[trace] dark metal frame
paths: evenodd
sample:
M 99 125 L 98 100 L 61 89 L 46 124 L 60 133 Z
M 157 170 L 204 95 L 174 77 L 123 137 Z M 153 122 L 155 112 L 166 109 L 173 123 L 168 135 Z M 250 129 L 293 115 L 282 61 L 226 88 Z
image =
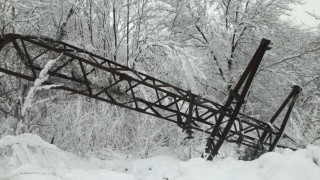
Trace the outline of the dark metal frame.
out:
M 270 40 L 263 39 L 258 49 L 235 87 L 230 91 L 227 102 L 223 105 L 217 103 L 201 97 L 191 92 L 166 83 L 157 79 L 114 62 L 110 60 L 63 42 L 56 41 L 48 38 L 18 35 L 19 34 L 9 34 L 3 36 L 0 40 L 0 58 L 4 51 L 19 55 L 18 58 L 22 63 L 20 70 L 10 66 L 0 67 L 1 72 L 23 79 L 30 81 L 35 81 L 49 59 L 55 58 L 62 54 L 62 56 L 49 71 L 50 77 L 44 84 L 52 84 L 59 83 L 64 85 L 52 88 L 67 91 L 102 101 L 150 115 L 175 123 L 187 132 L 189 138 L 193 138 L 192 134 L 194 130 L 203 132 L 209 134 L 208 142 L 206 147 L 207 159 L 211 160 L 218 152 L 221 146 L 224 141 L 240 144 L 253 148 L 260 151 L 271 151 L 277 146 L 284 147 L 277 144 L 284 134 L 284 129 L 288 121 L 291 110 L 298 95 L 301 90 L 299 86 L 294 86 L 293 90 L 272 118 L 269 123 L 253 118 L 239 112 L 251 84 L 264 54 L 269 48 Z M 274 128 L 272 125 L 288 104 L 288 108 L 282 124 L 280 128 Z M 148 99 L 144 97 L 143 92 L 148 92 Z

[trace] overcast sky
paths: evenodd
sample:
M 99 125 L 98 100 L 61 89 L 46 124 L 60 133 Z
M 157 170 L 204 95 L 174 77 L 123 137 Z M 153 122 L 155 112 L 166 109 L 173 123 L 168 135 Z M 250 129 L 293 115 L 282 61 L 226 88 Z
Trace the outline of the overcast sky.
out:
M 314 13 L 313 12 L 320 16 L 320 0 L 304 0 L 305 3 L 302 5 L 293 6 L 294 10 L 292 13 L 292 15 L 295 20 L 294 22 L 298 24 L 301 23 L 311 27 L 316 27 L 320 24 L 320 20 L 316 20 L 308 14 L 306 12 Z

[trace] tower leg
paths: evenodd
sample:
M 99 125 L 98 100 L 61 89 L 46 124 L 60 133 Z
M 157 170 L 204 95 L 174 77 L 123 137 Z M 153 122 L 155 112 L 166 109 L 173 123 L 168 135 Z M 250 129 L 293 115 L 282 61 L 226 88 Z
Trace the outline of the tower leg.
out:
M 211 134 L 207 141 L 207 144 L 204 152 L 208 155 L 207 160 L 212 160 L 214 156 L 218 154 L 219 149 L 225 140 L 237 117 L 249 89 L 251 85 L 258 68 L 264 55 L 267 50 L 271 49 L 269 46 L 271 40 L 262 39 L 261 43 L 247 67 L 233 90 L 230 90 L 229 94 L 228 99 L 224 106 L 224 110 L 230 109 L 232 102 L 236 102 L 235 109 L 230 112 L 226 111 L 229 113 L 227 124 L 223 129 L 221 134 L 218 132 L 222 129 L 221 124 L 223 120 L 226 116 L 225 117 L 222 113 L 217 120 Z M 240 93 L 240 88 L 244 85 L 244 86 Z M 218 141 L 215 143 L 216 139 Z

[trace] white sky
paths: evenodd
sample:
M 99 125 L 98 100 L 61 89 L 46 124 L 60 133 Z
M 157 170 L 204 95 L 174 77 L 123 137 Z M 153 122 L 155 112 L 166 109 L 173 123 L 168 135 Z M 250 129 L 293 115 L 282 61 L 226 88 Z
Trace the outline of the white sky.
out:
M 306 28 L 307 27 L 315 27 L 319 26 L 320 22 L 320 20 L 317 20 L 309 15 L 306 11 L 312 13 L 314 13 L 313 12 L 319 16 L 320 16 L 320 0 L 304 0 L 304 4 L 302 5 L 297 5 L 293 7 L 294 9 L 295 10 L 291 13 L 292 15 L 293 20 L 294 18 L 294 23 L 299 24 L 304 24 Z

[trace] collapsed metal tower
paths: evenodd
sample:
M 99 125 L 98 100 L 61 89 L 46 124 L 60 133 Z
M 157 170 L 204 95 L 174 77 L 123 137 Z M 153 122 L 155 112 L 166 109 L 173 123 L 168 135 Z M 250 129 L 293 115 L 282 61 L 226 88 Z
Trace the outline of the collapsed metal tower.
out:
M 48 72 L 50 78 L 42 84 L 48 85 L 53 84 L 63 84 L 52 88 L 67 91 L 136 111 L 142 113 L 150 115 L 175 123 L 187 132 L 188 138 L 192 138 L 193 131 L 200 131 L 209 134 L 206 147 L 207 159 L 211 160 L 218 152 L 224 141 L 240 144 L 254 149 L 258 151 L 273 151 L 276 146 L 286 147 L 278 144 L 279 140 L 285 135 L 284 131 L 296 99 L 301 91 L 300 86 L 293 86 L 292 92 L 287 97 L 268 123 L 246 115 L 240 112 L 246 96 L 265 52 L 270 49 L 270 40 L 262 39 L 259 47 L 237 83 L 229 93 L 226 103 L 222 105 L 182 89 L 166 83 L 162 81 L 114 62 L 110 60 L 63 42 L 56 41 L 52 39 L 41 37 L 25 36 L 17 34 L 7 34 L 0 38 L 0 72 L 29 81 L 34 81 L 39 77 L 39 73 L 47 63 L 49 59 L 60 57 L 53 67 Z M 282 112 L 286 113 L 280 127 L 276 127 L 274 123 Z M 150 95 L 147 99 L 143 94 L 142 90 Z

